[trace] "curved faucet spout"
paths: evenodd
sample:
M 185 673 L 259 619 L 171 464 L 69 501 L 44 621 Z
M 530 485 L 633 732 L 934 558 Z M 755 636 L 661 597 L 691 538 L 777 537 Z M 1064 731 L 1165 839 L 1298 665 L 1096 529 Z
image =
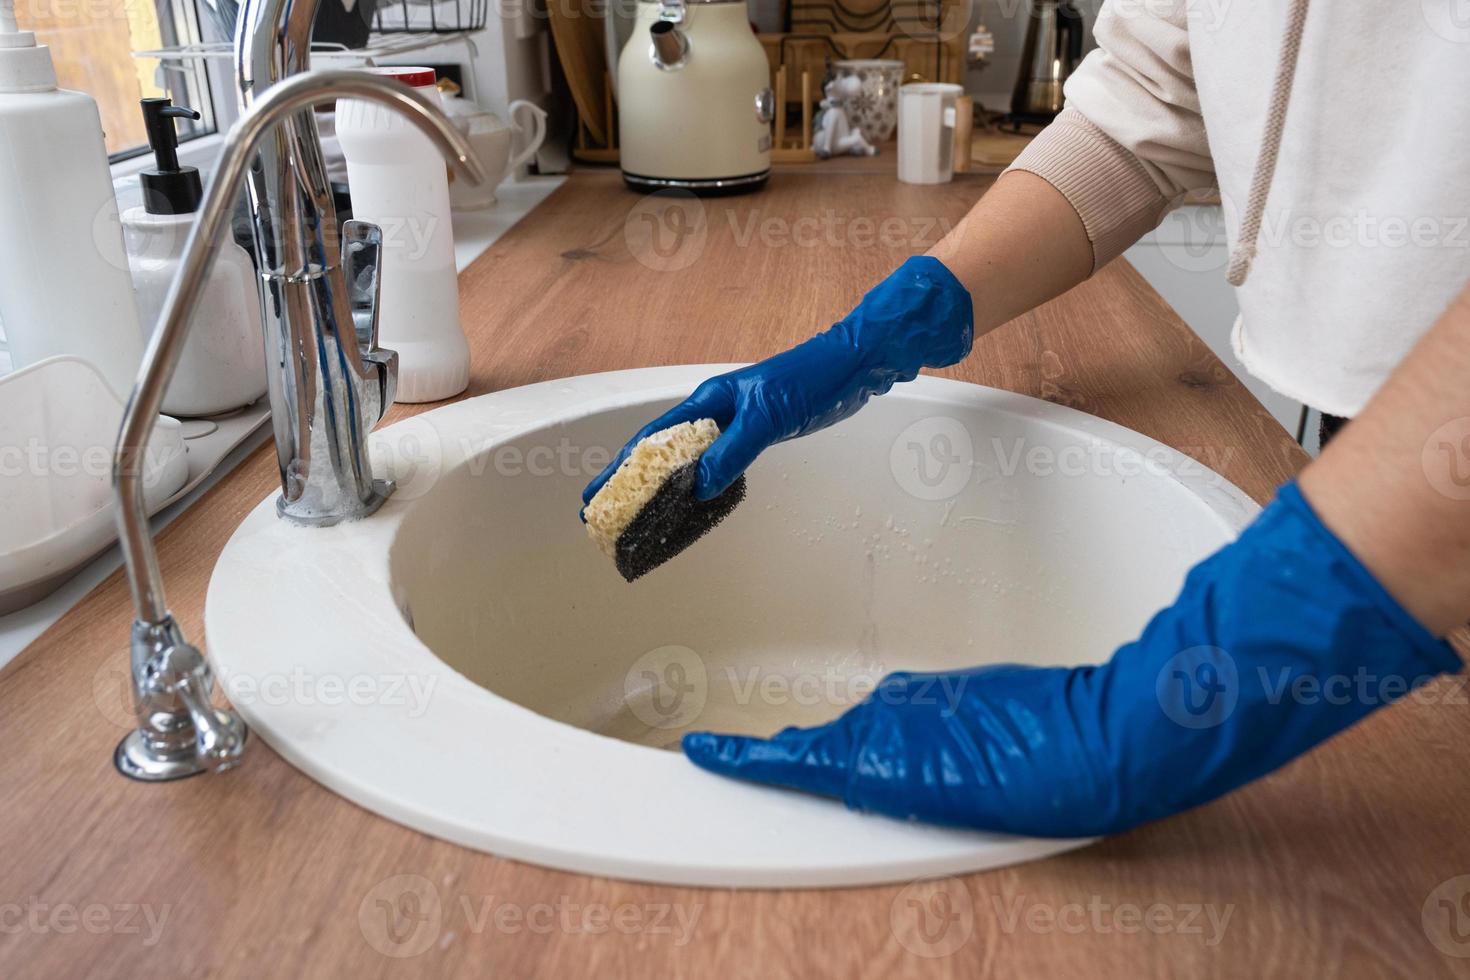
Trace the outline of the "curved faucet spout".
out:
M 217 170 L 205 193 L 198 218 L 185 245 L 180 270 L 168 292 L 127 407 L 116 450 L 114 480 L 123 554 L 127 564 L 139 621 L 159 624 L 168 615 L 147 521 L 141 476 L 146 444 L 185 340 L 189 315 L 201 293 L 213 255 L 213 246 L 231 213 L 237 188 L 262 137 L 277 123 L 301 109 L 347 97 L 371 101 L 403 112 L 439 149 L 465 178 L 478 185 L 486 176 L 469 143 L 442 111 L 409 87 L 365 72 L 334 70 L 305 73 L 279 82 L 256 100 L 228 132 Z
M 171 665 L 189 660 L 174 653 L 186 643 L 168 611 L 144 502 L 143 466 L 148 440 L 186 339 L 190 315 L 201 294 L 219 237 L 231 214 L 238 189 L 263 140 L 287 117 L 342 97 L 371 101 L 404 114 L 469 181 L 480 184 L 486 175 L 465 138 L 440 109 L 408 87 L 384 77 L 345 69 L 298 74 L 276 83 L 255 98 L 227 134 L 215 174 L 209 183 L 126 408 L 114 458 L 113 478 L 120 542 L 135 608 L 133 675 L 140 730 L 131 737 L 135 755 L 142 750 L 155 764 L 119 765 L 127 774 L 150 779 L 174 778 L 218 765 L 217 760 L 199 758 L 190 704 L 179 692 L 206 699 L 212 679 L 196 670 L 188 679 L 168 677 Z M 352 442 L 352 452 L 314 460 L 318 471 L 351 465 L 355 472 L 323 475 L 368 486 L 376 499 L 369 502 L 343 495 L 331 502 L 341 509 L 307 522 L 323 524 L 366 515 L 392 487 L 371 477 L 364 441 L 366 432 L 391 402 L 393 354 L 370 349 L 371 328 L 363 350 L 349 313 L 342 325 L 328 311 L 295 326 L 321 350 L 333 349 L 342 373 L 329 378 L 272 378 L 273 393 L 284 387 L 307 399 L 287 407 L 291 420 L 275 425 L 279 441 L 283 425 L 307 429 L 307 435 L 327 444 Z M 328 414 L 320 411 L 326 385 L 338 386 L 342 403 L 356 409 L 346 440 L 338 430 L 315 429 Z M 347 309 L 349 286 L 340 267 L 326 263 L 307 272 Z M 283 355 L 269 362 L 269 371 L 285 374 L 316 369 Z M 362 247 L 362 229 L 348 231 L 348 247 Z M 229 743 L 237 752 L 243 735 Z M 233 732 L 226 717 L 221 729 Z M 321 307 L 298 304 L 315 312 Z

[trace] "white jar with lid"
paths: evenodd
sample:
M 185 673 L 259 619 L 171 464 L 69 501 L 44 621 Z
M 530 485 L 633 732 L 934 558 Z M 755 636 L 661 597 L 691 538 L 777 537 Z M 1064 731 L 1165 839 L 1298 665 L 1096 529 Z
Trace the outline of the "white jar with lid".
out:
M 469 349 L 461 328 L 447 169 L 439 152 L 425 135 L 398 113 L 362 100 L 342 99 L 336 103 L 336 131 L 346 162 L 353 217 L 380 225 L 384 237 L 380 273 L 379 344 L 399 353 L 397 400 L 405 402 L 437 401 L 461 393 L 469 384 Z M 365 69 L 411 86 L 435 104 L 441 104 L 433 68 L 388 67 Z

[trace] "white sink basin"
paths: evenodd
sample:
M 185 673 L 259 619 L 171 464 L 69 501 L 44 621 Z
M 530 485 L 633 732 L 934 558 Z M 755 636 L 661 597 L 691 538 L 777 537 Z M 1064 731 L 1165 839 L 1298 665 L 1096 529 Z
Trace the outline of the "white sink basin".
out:
M 1231 538 L 1258 509 L 1244 494 L 1204 467 L 1134 432 L 1040 400 L 929 377 L 899 388 L 832 430 L 770 450 L 749 473 L 749 497 L 725 524 L 678 559 L 629 586 L 578 523 L 579 491 L 625 437 L 720 367 L 705 365 L 612 373 L 533 385 L 447 406 L 375 433 L 375 464 L 401 488 L 373 518 L 329 529 L 301 529 L 277 520 L 271 498 L 252 511 L 224 551 L 210 586 L 206 616 L 210 654 L 236 707 L 277 752 L 328 787 L 387 818 L 464 845 L 563 869 L 653 881 L 720 886 L 824 886 L 893 881 L 986 868 L 1055 853 L 1084 843 L 944 830 L 851 813 L 839 803 L 725 780 L 698 770 L 672 749 L 690 728 L 761 733 L 832 718 L 892 669 L 939 669 L 998 662 L 1066 664 L 1102 661 L 1175 595 L 1189 566 Z

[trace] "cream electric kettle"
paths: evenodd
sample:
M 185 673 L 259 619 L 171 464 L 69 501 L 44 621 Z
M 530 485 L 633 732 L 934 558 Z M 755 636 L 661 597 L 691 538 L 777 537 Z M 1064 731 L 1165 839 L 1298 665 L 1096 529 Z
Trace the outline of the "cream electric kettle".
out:
M 628 187 L 643 192 L 676 187 L 699 193 L 736 193 L 761 187 L 770 175 L 771 123 L 775 110 L 766 55 L 750 27 L 745 0 L 640 0 L 632 33 L 618 60 L 621 170 Z

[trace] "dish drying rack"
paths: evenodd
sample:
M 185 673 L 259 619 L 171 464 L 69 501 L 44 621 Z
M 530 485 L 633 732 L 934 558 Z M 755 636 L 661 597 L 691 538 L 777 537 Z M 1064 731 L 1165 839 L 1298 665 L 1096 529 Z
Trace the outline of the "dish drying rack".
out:
M 372 35 L 367 46 L 353 49 L 338 43 L 312 42 L 312 59 L 314 64 L 338 67 L 354 67 L 377 64 L 420 50 L 461 41 L 468 46 L 472 57 L 478 54 L 471 30 L 425 30 L 399 31 Z M 162 62 L 208 61 L 213 60 L 234 61 L 234 42 L 221 41 L 217 42 L 200 42 L 132 52 L 134 59 L 156 59 Z
M 61 354 L 10 372 L 7 357 L 0 373 L 0 442 L 19 454 L 0 478 L 0 508 L 13 517 L 0 534 L 0 618 L 39 600 L 63 585 L 117 539 L 111 484 L 112 452 L 124 405 L 90 361 Z M 159 416 L 146 461 L 146 499 L 150 515 L 180 500 L 202 484 L 238 446 L 263 444 L 268 435 L 269 401 L 263 397 L 253 404 L 212 418 L 181 421 Z
M 373 31 L 378 34 L 411 33 L 448 34 L 481 30 L 486 26 L 490 0 L 379 0 L 373 16 Z

